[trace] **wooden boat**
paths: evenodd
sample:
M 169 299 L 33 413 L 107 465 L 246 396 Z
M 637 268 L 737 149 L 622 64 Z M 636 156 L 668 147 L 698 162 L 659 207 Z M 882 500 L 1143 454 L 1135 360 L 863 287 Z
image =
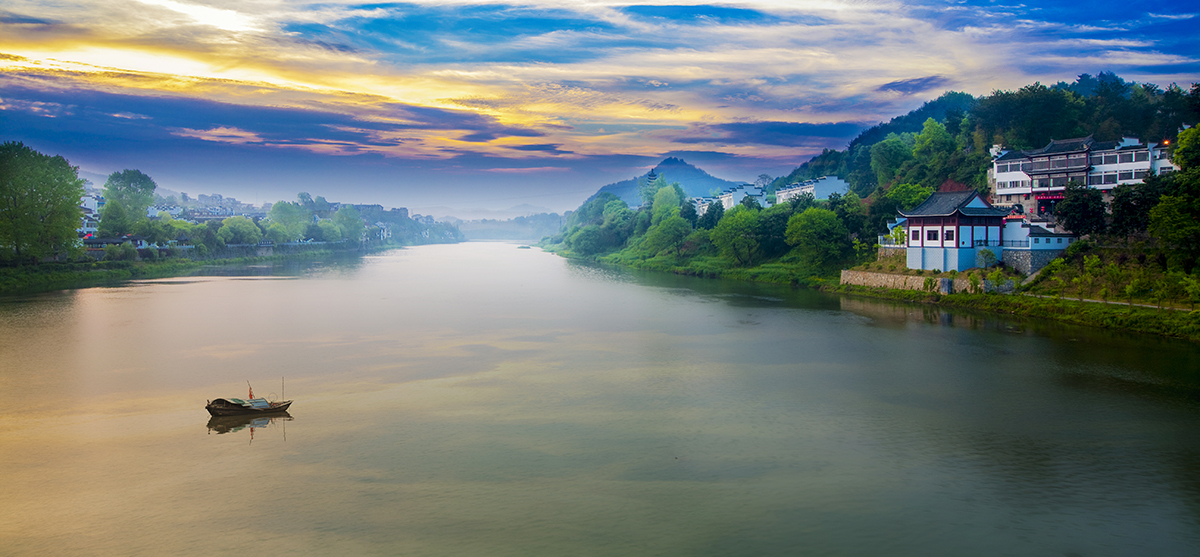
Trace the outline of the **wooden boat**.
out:
M 241 399 L 235 398 L 219 398 L 207 402 L 206 409 L 213 416 L 229 416 L 263 414 L 286 412 L 292 402 L 288 400 L 276 402 L 270 402 L 262 398 Z

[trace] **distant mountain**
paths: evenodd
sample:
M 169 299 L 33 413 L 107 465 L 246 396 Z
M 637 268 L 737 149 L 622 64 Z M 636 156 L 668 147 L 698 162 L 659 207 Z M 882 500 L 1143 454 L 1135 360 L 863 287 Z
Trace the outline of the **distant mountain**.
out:
M 714 189 L 723 190 L 740 185 L 741 183 L 717 178 L 679 158 L 669 157 L 664 160 L 650 172 L 659 175 L 663 175 L 667 183 L 678 182 L 687 194 L 694 197 L 709 196 Z M 618 196 L 631 206 L 638 206 L 642 204 L 638 192 L 638 179 L 650 175 L 649 171 L 645 175 L 603 186 L 588 201 L 603 193 L 607 192 Z

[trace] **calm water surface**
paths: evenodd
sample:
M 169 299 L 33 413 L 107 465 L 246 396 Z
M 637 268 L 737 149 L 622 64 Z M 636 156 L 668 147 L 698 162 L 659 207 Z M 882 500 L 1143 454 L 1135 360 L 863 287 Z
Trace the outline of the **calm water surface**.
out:
M 0 300 L 0 555 L 203 555 L 242 552 L 277 555 L 1188 555 L 1200 553 L 1200 346 L 1181 342 L 1019 322 L 772 287 L 602 270 L 503 243 L 418 247 L 276 276 L 268 272 L 164 280 Z M 292 416 L 256 421 L 209 421 L 205 399 L 245 395 L 248 380 L 259 396 L 279 397 L 284 375 Z

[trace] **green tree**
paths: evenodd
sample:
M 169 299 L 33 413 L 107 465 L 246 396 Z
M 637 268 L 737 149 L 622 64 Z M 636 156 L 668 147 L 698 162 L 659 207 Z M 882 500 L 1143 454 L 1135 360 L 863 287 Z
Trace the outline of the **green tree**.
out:
M 913 159 L 913 145 L 911 141 L 907 142 L 899 136 L 892 134 L 885 139 L 870 148 L 871 160 L 871 168 L 876 175 L 877 181 L 880 187 L 885 187 L 890 184 L 899 169 L 907 162 Z
M 645 237 L 642 244 L 649 254 L 654 255 L 664 251 L 673 251 L 678 255 L 684 241 L 691 232 L 692 228 L 688 222 L 676 213 L 669 216 L 650 228 Z
M 331 242 L 339 241 L 345 239 L 344 232 L 339 225 L 328 219 L 323 219 L 316 224 L 320 231 L 320 234 L 324 241 Z
M 312 214 L 300 203 L 280 201 L 272 205 L 267 218 L 271 223 L 281 225 L 283 234 L 281 242 L 295 241 L 303 237 L 308 225 L 312 222 Z M 268 225 L 269 230 L 272 225 Z
M 893 186 L 887 190 L 885 197 L 895 202 L 898 209 L 906 211 L 913 209 L 922 203 L 931 196 L 933 192 L 933 188 L 909 183 L 902 183 Z
M 592 224 L 581 228 L 572 234 L 569 238 L 567 242 L 572 250 L 577 254 L 586 256 L 598 253 L 605 248 L 604 234 L 600 226 Z
M 102 212 L 97 232 L 98 236 L 104 238 L 117 238 L 133 233 L 134 227 L 137 221 L 127 210 L 124 204 L 118 200 L 108 200 Z
M 346 205 L 341 207 L 333 216 L 331 220 L 342 230 L 342 238 L 356 242 L 361 241 L 365 231 L 365 225 L 358 212 L 353 206 Z
M 667 217 L 679 215 L 681 201 L 673 187 L 665 186 L 656 191 L 652 201 L 652 217 L 651 224 L 652 226 L 657 224 Z
M 851 245 L 848 231 L 833 211 L 817 208 L 810 208 L 799 214 L 793 215 L 789 221 L 786 233 L 787 242 L 796 247 L 803 262 L 813 267 L 826 272 L 839 263 L 850 253 Z
M 156 184 L 153 179 L 136 169 L 126 169 L 119 172 L 114 172 L 109 175 L 104 186 L 104 195 L 107 202 L 118 201 L 123 205 L 133 220 L 147 216 L 147 209 L 153 203 Z
M 76 245 L 78 238 L 75 230 L 80 225 L 82 214 L 79 205 L 83 193 L 82 180 L 78 178 L 78 168 L 70 165 L 64 157 L 44 155 L 18 142 L 5 142 L 0 148 L 0 250 L 20 262 L 36 262 L 43 258 L 69 252 Z
M 757 259 L 759 251 L 759 240 L 757 236 L 758 222 L 758 212 L 738 205 L 724 215 L 710 234 L 711 241 L 717 247 L 721 254 L 731 259 L 740 265 L 749 266 Z
M 1183 169 L 1196 168 L 1200 168 L 1200 132 L 1195 126 L 1179 133 L 1171 158 L 1172 162 L 1178 165 Z
M 217 235 L 224 244 L 257 244 L 261 239 L 262 233 L 256 224 L 248 218 L 241 216 L 234 216 L 222 220 L 220 229 L 218 230 Z
M 1102 194 L 1099 190 L 1085 186 L 1077 182 L 1071 182 L 1066 187 L 1063 200 L 1059 202 L 1055 208 L 1055 213 L 1062 222 L 1065 228 L 1078 235 L 1084 235 L 1104 232 L 1106 228 L 1106 209 Z
M 707 205 L 704 214 L 698 219 L 697 228 L 709 230 L 714 229 L 723 217 L 725 212 L 723 204 L 719 200 L 711 202 Z

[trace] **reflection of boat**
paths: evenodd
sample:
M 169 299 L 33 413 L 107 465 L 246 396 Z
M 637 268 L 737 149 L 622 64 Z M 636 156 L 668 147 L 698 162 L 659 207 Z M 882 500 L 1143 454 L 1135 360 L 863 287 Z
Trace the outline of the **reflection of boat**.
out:
M 292 401 L 288 400 L 277 402 L 270 402 L 262 398 L 241 399 L 235 398 L 219 398 L 208 402 L 206 408 L 212 416 L 222 416 L 253 415 L 286 412 Z
M 266 427 L 277 420 L 293 420 L 292 416 L 285 411 L 262 415 L 216 416 L 212 416 L 207 424 L 207 428 L 219 434 L 236 432 L 247 427 L 254 428 L 261 428 Z

